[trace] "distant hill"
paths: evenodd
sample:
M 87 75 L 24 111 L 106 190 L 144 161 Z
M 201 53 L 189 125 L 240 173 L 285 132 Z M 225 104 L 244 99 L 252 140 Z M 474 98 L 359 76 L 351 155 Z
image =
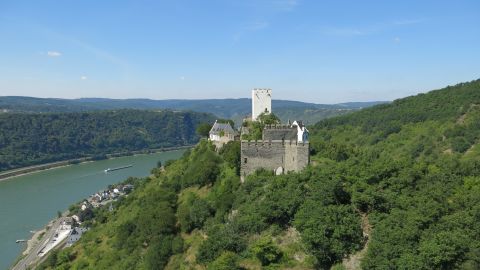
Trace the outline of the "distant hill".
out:
M 67 99 L 25 97 L 17 96 L 5 96 L 0 98 L 0 112 L 25 112 L 36 113 L 59 112 L 77 112 L 101 110 L 124 109 L 158 109 L 189 110 L 201 112 L 211 113 L 221 118 L 233 119 L 238 124 L 247 115 L 251 113 L 251 99 L 246 98 L 234 99 L 214 99 L 192 100 L 179 99 L 165 100 L 137 99 L 117 99 L 95 98 Z M 276 115 L 278 115 L 282 121 L 300 119 L 309 124 L 313 124 L 321 120 L 329 117 L 346 113 L 386 102 L 382 101 L 366 102 L 355 102 L 336 104 L 319 104 L 285 100 L 272 100 L 272 109 Z
M 0 171 L 44 163 L 84 157 L 96 157 L 100 158 L 106 154 L 141 150 L 189 145 L 196 143 L 199 138 L 194 131 L 199 123 L 213 122 L 214 118 L 212 114 L 193 112 L 175 112 L 164 110 L 159 112 L 155 111 L 123 109 L 114 111 L 78 112 L 41 114 L 37 113 L 8 113 L 0 114 Z

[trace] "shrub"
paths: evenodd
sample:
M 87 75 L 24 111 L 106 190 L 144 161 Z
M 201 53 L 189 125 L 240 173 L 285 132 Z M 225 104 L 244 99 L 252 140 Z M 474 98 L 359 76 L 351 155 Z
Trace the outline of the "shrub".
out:
M 276 246 L 275 246 L 270 237 L 261 237 L 255 244 L 252 248 L 252 251 L 255 256 L 261 261 L 262 266 L 266 266 L 277 262 L 282 258 L 283 254 L 280 249 Z

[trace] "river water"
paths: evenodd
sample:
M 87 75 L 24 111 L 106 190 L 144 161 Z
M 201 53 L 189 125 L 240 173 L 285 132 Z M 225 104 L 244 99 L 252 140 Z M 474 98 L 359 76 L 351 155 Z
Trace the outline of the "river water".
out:
M 31 235 L 30 231 L 37 230 L 43 227 L 52 219 L 56 217 L 58 211 L 64 211 L 72 204 L 81 200 L 111 184 L 119 182 L 131 176 L 142 177 L 149 175 L 150 170 L 160 161 L 164 162 L 171 159 L 178 159 L 185 150 L 178 150 L 145 155 L 131 156 L 85 163 L 41 171 L 0 181 L 0 269 L 7 269 L 23 251 L 26 244 L 15 244 L 16 239 L 29 239 Z M 123 166 L 133 164 L 130 168 L 104 173 L 105 169 Z

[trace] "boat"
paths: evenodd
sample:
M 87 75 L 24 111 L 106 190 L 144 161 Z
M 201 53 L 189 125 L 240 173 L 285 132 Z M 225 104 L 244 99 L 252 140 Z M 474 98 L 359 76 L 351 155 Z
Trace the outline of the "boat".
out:
M 129 168 L 133 166 L 131 163 L 130 165 L 122 166 L 123 167 L 109 168 L 105 169 L 104 172 L 107 173 L 113 171 L 124 169 Z

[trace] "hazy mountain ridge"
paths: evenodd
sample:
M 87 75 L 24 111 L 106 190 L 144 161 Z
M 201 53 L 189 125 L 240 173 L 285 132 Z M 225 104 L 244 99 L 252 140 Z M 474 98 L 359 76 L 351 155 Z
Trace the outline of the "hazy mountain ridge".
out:
M 201 112 L 211 113 L 221 118 L 233 119 L 238 124 L 243 118 L 251 113 L 251 99 L 246 98 L 232 99 L 207 99 L 197 100 L 175 99 L 163 100 L 141 99 L 119 99 L 97 98 L 64 99 L 50 98 L 40 98 L 16 96 L 5 96 L 0 98 L 0 112 L 28 112 L 35 113 L 58 112 L 73 112 L 102 110 L 125 109 L 158 109 L 189 110 Z M 362 102 L 354 102 L 334 104 L 319 104 L 285 100 L 272 100 L 272 109 L 277 116 L 283 121 L 297 119 L 301 119 L 309 124 L 313 124 L 325 118 L 384 103 L 384 101 Z

